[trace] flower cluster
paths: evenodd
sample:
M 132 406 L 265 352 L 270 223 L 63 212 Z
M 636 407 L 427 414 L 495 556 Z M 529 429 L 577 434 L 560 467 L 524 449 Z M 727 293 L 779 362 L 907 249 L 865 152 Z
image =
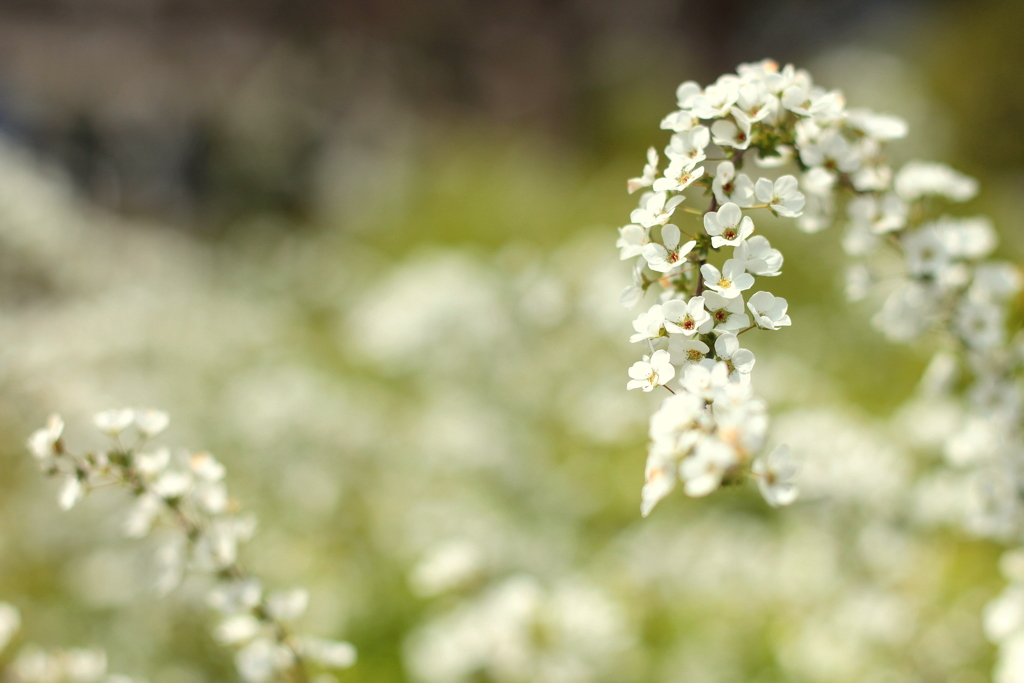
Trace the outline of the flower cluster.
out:
M 977 263 L 995 247 L 994 231 L 985 220 L 932 215 L 939 201 L 965 202 L 976 194 L 977 182 L 939 163 L 911 162 L 894 171 L 884 155 L 885 143 L 905 136 L 908 126 L 896 117 L 846 107 L 842 94 L 815 86 L 807 72 L 766 61 L 742 66 L 705 88 L 687 81 L 677 89 L 678 108 L 660 124 L 674 134 L 665 151 L 667 168 L 659 172 L 659 155 L 652 147 L 642 176 L 628 181 L 629 192 L 647 188 L 617 241 L 621 259 L 635 258 L 634 283 L 621 294 L 624 306 L 634 307 L 655 284 L 658 288 L 657 302 L 636 318 L 631 341 L 644 344 L 650 353 L 630 368 L 628 388 L 667 388 L 672 394 L 653 415 L 642 510 L 645 515 L 681 481 L 686 494 L 700 496 L 747 475 L 756 478 L 770 505 L 786 504 L 795 499 L 794 468 L 783 447 L 762 460 L 768 425 L 765 406 L 749 388 L 754 355 L 739 346 L 738 336 L 753 329 L 774 331 L 791 324 L 786 300 L 755 288 L 757 278 L 779 276 L 784 257 L 756 230 L 755 211 L 793 219 L 800 230 L 814 233 L 846 218 L 845 250 L 856 260 L 847 274 L 850 298 L 862 297 L 886 275 L 878 250 L 895 248 L 904 263 L 895 285 L 873 323 L 890 338 L 908 340 L 930 329 L 948 329 L 966 350 L 975 375 L 986 374 L 991 396 L 1011 391 L 998 377 L 1009 377 L 1004 360 L 1006 303 L 1020 288 L 1020 275 L 1009 264 Z M 685 205 L 700 194 L 707 200 L 699 209 Z M 752 177 L 741 171 L 748 160 L 758 172 Z M 775 175 L 787 163 L 795 174 Z
M 974 490 L 965 522 L 976 534 L 1005 539 L 1017 539 L 1024 524 L 1020 462 L 1024 461 L 1024 397 L 1020 389 L 1024 344 L 1006 333 L 1010 304 L 1024 284 L 1017 266 L 987 259 L 997 245 L 995 231 L 987 219 L 943 214 L 948 204 L 969 201 L 979 191 L 976 181 L 940 163 L 913 161 L 893 169 L 883 152 L 886 142 L 905 136 L 908 127 L 899 118 L 846 107 L 841 93 L 815 87 L 806 72 L 765 62 L 745 65 L 706 88 L 687 81 L 677 91 L 679 109 L 664 119 L 661 127 L 673 131 L 665 174 L 659 178 L 658 155 L 652 148 L 642 177 L 628 181 L 629 191 L 650 187 L 619 236 L 621 259 L 637 257 L 633 283 L 622 295 L 623 305 L 634 306 L 654 283 L 660 286 L 658 302 L 635 320 L 633 342 L 646 342 L 651 353 L 630 369 L 629 389 L 665 387 L 674 394 L 663 401 L 651 420 L 649 452 L 642 507 L 644 515 L 681 480 L 686 494 L 700 496 L 749 472 L 771 505 L 784 505 L 796 499 L 795 468 L 784 445 L 759 458 L 767 430 L 766 410 L 748 386 L 753 356 L 738 347 L 737 336 L 753 328 L 773 330 L 790 324 L 785 301 L 761 290 L 743 298 L 759 276 L 779 275 L 783 257 L 756 230 L 748 211 L 767 209 L 778 217 L 793 218 L 801 231 L 816 232 L 837 223 L 845 224 L 843 246 L 851 260 L 847 273 L 847 296 L 854 301 L 885 289 L 881 305 L 871 322 L 889 339 L 906 342 L 936 332 L 940 347 L 923 379 L 921 401 L 947 417 L 937 442 L 950 466 L 971 471 Z M 1004 571 L 1012 584 L 985 610 L 988 637 L 1002 646 L 995 677 L 999 682 L 1024 681 L 1024 565 L 1020 549 L 1004 556 Z M 761 170 L 792 164 L 796 175 L 751 178 L 738 172 L 747 157 Z M 710 204 L 701 210 L 683 206 L 690 188 L 700 188 Z M 702 227 L 668 222 L 686 212 L 702 215 Z M 726 246 L 733 250 L 720 269 L 708 261 Z M 713 172 L 698 165 L 719 159 Z
M 350 643 L 295 635 L 291 625 L 305 612 L 309 597 L 304 589 L 265 592 L 260 581 L 246 572 L 239 563 L 239 546 L 253 536 L 257 524 L 253 515 L 240 514 L 225 488 L 225 467 L 208 452 L 192 452 L 150 447 L 150 440 L 168 427 L 168 414 L 155 410 L 116 409 L 95 414 L 94 426 L 112 442 L 108 449 L 77 454 L 69 450 L 64 442 L 64 421 L 56 414 L 29 438 L 28 447 L 45 474 L 62 479 L 59 500 L 61 508 L 70 509 L 95 487 L 114 485 L 128 489 L 135 499 L 124 519 L 123 530 L 129 537 L 144 537 L 161 521 L 178 530 L 157 551 L 161 571 L 154 587 L 163 594 L 177 586 L 187 570 L 213 578 L 206 601 L 220 616 L 213 634 L 216 641 L 236 649 L 235 662 L 242 678 L 252 683 L 276 680 L 307 681 L 313 668 L 333 670 L 353 665 L 356 651 Z M 128 438 L 134 436 L 133 443 L 126 445 Z
M 134 683 L 138 680 L 122 675 L 109 673 L 106 654 L 101 650 L 78 648 L 63 650 L 46 650 L 36 645 L 29 644 L 22 647 L 6 667 L 0 667 L 0 679 L 17 683 Z M 0 653 L 3 653 L 21 626 L 20 612 L 12 605 L 0 601 Z

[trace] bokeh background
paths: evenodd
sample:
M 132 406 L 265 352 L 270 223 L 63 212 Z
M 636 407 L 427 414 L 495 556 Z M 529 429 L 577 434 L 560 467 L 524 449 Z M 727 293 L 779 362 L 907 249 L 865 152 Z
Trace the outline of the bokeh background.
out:
M 361 659 L 340 681 L 454 683 L 985 681 L 994 655 L 981 633 L 980 609 L 999 590 L 998 543 L 975 539 L 956 524 L 964 493 L 928 453 L 942 415 L 912 403 L 930 345 L 889 346 L 869 326 L 870 308 L 842 303 L 839 234 L 802 235 L 782 222 L 765 228 L 787 267 L 771 291 L 788 298 L 794 327 L 750 343 L 758 358 L 756 386 L 772 403 L 777 432 L 804 459 L 805 497 L 790 510 L 769 511 L 751 489 L 726 490 L 704 501 L 671 496 L 645 521 L 638 517 L 647 418 L 657 398 L 625 392 L 631 314 L 617 305 L 629 271 L 612 245 L 633 204 L 624 181 L 640 173 L 646 148 L 668 141 L 658 125 L 682 79 L 709 82 L 739 63 L 768 57 L 809 69 L 817 82 L 844 90 L 849 103 L 905 116 L 912 134 L 891 149 L 896 160 L 933 157 L 980 178 L 984 190 L 965 210 L 994 217 L 1009 260 L 1024 260 L 1019 217 L 1024 208 L 1024 11 L 1016 0 L 955 2 L 845 0 L 757 2 L 466 0 L 6 0 L 0 3 L 0 595 L 24 613 L 20 643 L 105 647 L 113 669 L 161 683 L 235 680 L 230 653 L 210 643 L 199 585 L 160 600 L 149 594 L 152 548 L 119 537 L 125 498 L 100 490 L 69 514 L 57 511 L 55 484 L 40 477 L 23 443 L 53 410 L 66 416 L 71 443 L 97 445 L 88 417 L 108 406 L 157 406 L 173 414 L 165 444 L 210 449 L 227 465 L 233 494 L 262 520 L 246 561 L 271 586 L 305 585 L 313 596 L 303 630 L 356 643 Z

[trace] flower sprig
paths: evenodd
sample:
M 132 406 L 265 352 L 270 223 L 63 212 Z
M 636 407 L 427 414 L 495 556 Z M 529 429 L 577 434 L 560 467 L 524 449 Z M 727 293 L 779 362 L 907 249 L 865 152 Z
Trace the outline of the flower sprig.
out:
M 52 414 L 45 427 L 34 432 L 28 440 L 29 449 L 46 475 L 63 480 L 58 498 L 61 508 L 70 509 L 92 490 L 110 485 L 128 490 L 135 499 L 123 522 L 125 535 L 143 538 L 161 521 L 178 531 L 157 553 L 162 572 L 156 582 L 157 592 L 167 593 L 181 581 L 186 571 L 209 576 L 214 583 L 207 593 L 207 602 L 220 616 L 212 635 L 219 643 L 234 648 L 237 669 L 244 680 L 254 683 L 276 680 L 303 683 L 310 680 L 314 670 L 334 670 L 353 665 L 356 651 L 350 643 L 296 635 L 292 625 L 305 611 L 309 596 L 304 589 L 265 592 L 260 581 L 244 569 L 239 558 L 239 546 L 253 536 L 256 526 L 255 516 L 239 513 L 225 486 L 225 467 L 208 452 L 190 452 L 150 447 L 150 441 L 168 426 L 169 418 L 163 411 L 122 409 L 104 411 L 94 416 L 94 426 L 110 440 L 110 448 L 76 454 L 64 442 L 64 421 Z
M 678 108 L 660 123 L 673 136 L 664 151 L 669 163 L 662 175 L 657 151 L 651 147 L 642 176 L 628 181 L 629 192 L 646 189 L 617 241 L 621 259 L 635 258 L 634 281 L 622 294 L 622 304 L 632 308 L 657 284 L 657 301 L 635 319 L 632 342 L 645 345 L 645 359 L 631 367 L 628 388 L 666 388 L 672 393 L 653 414 L 641 511 L 645 515 L 679 483 L 688 495 L 703 496 L 726 484 L 754 477 L 770 505 L 785 505 L 796 499 L 795 468 L 784 445 L 765 456 L 768 427 L 767 407 L 750 389 L 753 353 L 740 347 L 738 336 L 754 329 L 776 331 L 791 324 L 786 300 L 756 286 L 759 278 L 779 276 L 784 256 L 757 232 L 758 210 L 793 220 L 803 232 L 816 232 L 846 218 L 845 250 L 855 259 L 848 276 L 848 292 L 856 299 L 884 277 L 880 249 L 896 249 L 904 268 L 874 322 L 889 338 L 907 340 L 929 330 L 942 330 L 952 338 L 960 362 L 970 368 L 978 394 L 995 385 L 1005 395 L 1020 368 L 1019 354 L 1008 353 L 1005 326 L 1007 302 L 1022 287 L 1018 270 L 1007 264 L 979 263 L 995 246 L 994 232 L 986 220 L 932 215 L 941 201 L 963 202 L 977 194 L 977 182 L 939 163 L 910 162 L 895 172 L 885 156 L 885 144 L 906 135 L 908 126 L 897 117 L 846 107 L 842 94 L 815 86 L 807 72 L 766 61 L 741 66 L 705 88 L 689 80 L 677 89 Z M 682 205 L 699 192 L 708 202 L 702 209 Z M 754 177 L 742 172 L 748 160 L 754 165 Z M 793 172 L 777 175 L 787 164 Z

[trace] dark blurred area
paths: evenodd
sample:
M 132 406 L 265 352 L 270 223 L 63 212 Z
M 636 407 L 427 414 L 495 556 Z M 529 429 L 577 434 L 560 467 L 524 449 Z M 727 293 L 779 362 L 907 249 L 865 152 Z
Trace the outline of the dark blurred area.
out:
M 330 188 L 320 187 L 324 166 L 350 167 L 346 157 L 375 156 L 397 144 L 410 154 L 434 154 L 432 125 L 482 127 L 497 136 L 531 130 L 567 151 L 593 161 L 607 160 L 619 144 L 644 145 L 656 116 L 669 109 L 671 89 L 684 78 L 707 82 L 741 62 L 768 57 L 801 65 L 811 56 L 848 42 L 935 62 L 934 85 L 958 117 L 973 117 L 972 101 L 1001 96 L 991 90 L 1012 85 L 1010 93 L 962 128 L 962 145 L 983 147 L 991 163 L 1019 167 L 1024 148 L 1012 135 L 990 136 L 988 130 L 1012 131 L 1024 113 L 1024 91 L 1017 72 L 1024 61 L 1019 35 L 1024 18 L 1016 3 L 833 0 L 827 1 L 736 2 L 473 0 L 332 2 L 324 0 L 24 0 L 0 2 L 0 122 L 5 132 L 68 167 L 84 193 L 99 204 L 130 215 L 151 217 L 214 236 L 229 230 L 238 218 L 268 212 L 282 215 L 289 230 L 307 223 Z M 389 182 L 369 168 L 364 183 Z M 621 138 L 632 123 L 637 141 Z M 940 35 L 920 44 L 926 28 Z M 999 17 L 995 34 L 986 18 Z

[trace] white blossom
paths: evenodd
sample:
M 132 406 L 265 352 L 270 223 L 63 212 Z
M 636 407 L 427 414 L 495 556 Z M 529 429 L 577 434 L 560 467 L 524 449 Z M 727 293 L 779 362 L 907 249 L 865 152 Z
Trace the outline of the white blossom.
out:
M 639 189 L 651 186 L 658 174 L 658 167 L 659 161 L 657 152 L 654 147 L 649 147 L 647 154 L 647 162 L 640 177 L 631 179 L 627 183 L 628 192 L 631 194 Z
M 163 432 L 167 427 L 169 423 L 169 415 L 163 411 L 152 409 L 141 409 L 134 412 L 134 419 L 136 426 L 141 434 L 147 438 L 151 438 Z
M 776 276 L 780 274 L 783 261 L 783 257 L 779 250 L 771 248 L 769 241 L 763 235 L 756 235 L 736 245 L 733 254 L 733 259 L 743 264 L 743 268 L 748 272 L 757 276 Z
M 704 224 L 707 234 L 712 237 L 712 247 L 719 248 L 727 245 L 732 246 L 738 246 L 753 233 L 754 224 L 750 216 L 743 216 L 740 208 L 736 203 L 725 203 L 717 212 L 709 212 L 704 215 Z
M 726 298 L 712 291 L 706 291 L 702 296 L 704 300 L 704 305 L 714 324 L 714 329 L 726 331 L 737 331 L 750 325 L 742 297 Z
M 758 200 L 763 203 L 768 204 L 774 213 L 783 217 L 797 217 L 801 215 L 806 202 L 804 196 L 799 190 L 798 180 L 793 175 L 784 175 L 773 181 L 766 178 L 759 178 L 754 187 L 754 192 Z
M 704 279 L 706 286 L 726 298 L 735 298 L 740 296 L 742 292 L 753 286 L 754 282 L 754 277 L 745 271 L 744 264 L 735 259 L 730 259 L 725 262 L 721 271 L 710 264 L 704 264 L 701 268 L 701 274 Z
M 132 409 L 126 408 L 124 409 L 113 409 L 104 411 L 95 415 L 93 419 L 94 425 L 103 433 L 112 437 L 116 437 L 133 423 L 135 418 L 135 413 Z
M 657 350 L 649 357 L 644 355 L 644 360 L 634 363 L 629 370 L 629 375 L 632 379 L 627 384 L 627 389 L 642 388 L 646 393 L 657 387 L 668 383 L 675 375 L 675 368 L 671 365 L 669 352 L 663 350 Z
M 945 164 L 934 162 L 911 161 L 907 163 L 898 171 L 894 180 L 895 191 L 903 201 L 911 202 L 928 195 L 939 195 L 956 202 L 963 202 L 971 199 L 977 194 L 978 184 L 976 180 L 956 171 Z
M 669 199 L 666 192 L 648 192 L 641 196 L 639 208 L 632 212 L 630 218 L 631 222 L 646 228 L 650 228 L 659 225 L 664 225 L 668 221 L 675 209 L 684 199 L 684 195 L 677 195 Z
M 28 441 L 28 446 L 33 455 L 43 464 L 48 463 L 57 453 L 56 447 L 61 438 L 65 426 L 61 416 L 54 414 L 49 416 L 46 427 L 34 431 Z
M 712 142 L 722 147 L 727 147 L 739 150 L 745 150 L 750 146 L 751 122 L 742 117 L 735 122 L 725 119 L 716 120 L 711 127 Z
M 730 380 L 739 381 L 741 375 L 749 375 L 756 361 L 752 352 L 739 346 L 739 341 L 736 335 L 730 332 L 724 332 L 715 340 L 715 355 L 720 361 L 725 362 L 729 370 Z
M 786 506 L 792 504 L 796 499 L 799 492 L 795 481 L 799 469 L 788 445 L 782 444 L 766 456 L 754 462 L 752 470 L 754 474 L 758 479 L 758 486 L 766 502 L 773 507 Z
M 693 240 L 680 244 L 681 232 L 677 226 L 668 223 L 661 230 L 661 235 L 664 245 L 652 241 L 643 247 L 642 253 L 650 268 L 658 272 L 668 272 L 682 264 L 686 257 L 697 243 Z
M 725 204 L 731 202 L 741 207 L 748 207 L 753 205 L 754 191 L 754 184 L 746 174 L 736 174 L 734 164 L 729 161 L 723 161 L 717 167 L 712 185 L 712 189 L 719 204 Z
M 766 291 L 760 291 L 755 293 L 749 298 L 747 306 L 753 316 L 754 324 L 763 329 L 776 330 L 780 327 L 791 325 L 791 320 L 787 314 L 788 302 L 783 298 L 774 296 Z
M 648 231 L 644 227 L 637 225 L 631 224 L 619 228 L 620 238 L 616 243 L 616 247 L 620 248 L 620 259 L 623 260 L 640 256 L 645 246 L 649 241 Z
M 697 296 L 685 301 L 675 299 L 668 301 L 662 305 L 661 310 L 665 323 L 665 329 L 670 333 L 693 335 L 699 332 L 706 332 L 710 327 L 711 316 L 704 307 L 704 297 Z

